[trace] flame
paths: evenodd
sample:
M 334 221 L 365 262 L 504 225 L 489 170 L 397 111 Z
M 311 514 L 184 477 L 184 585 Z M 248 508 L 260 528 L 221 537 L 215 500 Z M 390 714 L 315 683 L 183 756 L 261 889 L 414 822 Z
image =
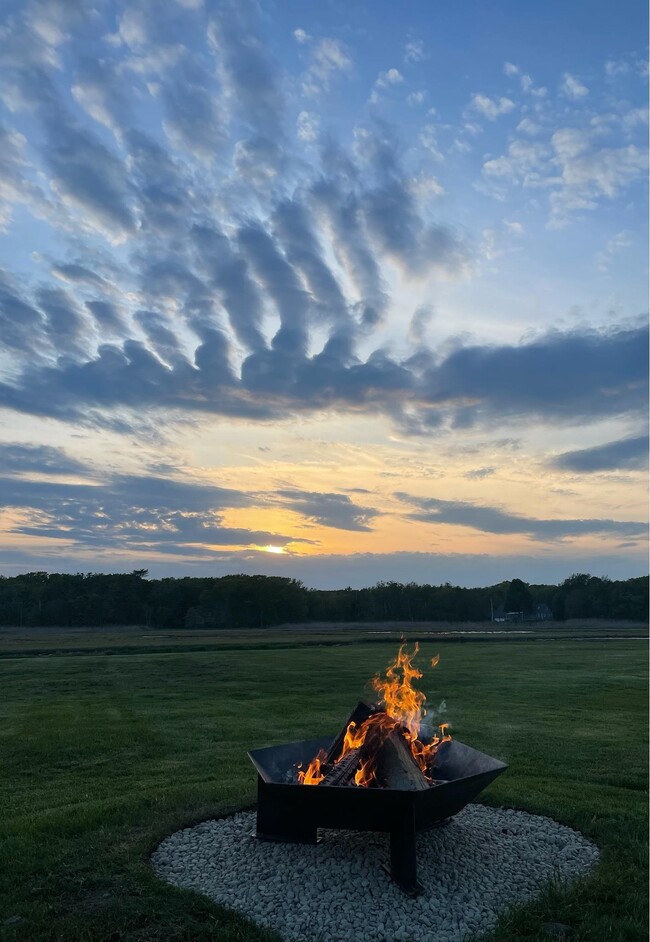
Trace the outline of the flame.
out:
M 354 776 L 354 782 L 356 786 L 367 787 L 371 783 L 374 776 L 369 770 L 369 766 L 372 764 L 370 758 L 367 762 L 361 763 Z
M 401 723 L 409 732 L 410 738 L 413 742 L 418 736 L 423 714 L 423 706 L 426 699 L 425 694 L 413 687 L 411 680 L 422 678 L 422 672 L 412 665 L 412 660 L 418 654 L 419 646 L 416 641 L 413 654 L 406 653 L 404 642 L 400 647 L 395 661 L 387 667 L 385 678 L 380 678 L 378 674 L 373 678 L 372 685 L 380 695 L 386 713 Z
M 440 735 L 434 734 L 430 742 L 425 744 L 418 740 L 422 719 L 426 712 L 424 705 L 426 698 L 425 694 L 413 686 L 412 681 L 423 677 L 422 672 L 411 663 L 420 649 L 417 641 L 411 654 L 405 650 L 405 643 L 401 644 L 395 660 L 388 666 L 384 679 L 376 675 L 372 682 L 374 689 L 380 694 L 386 715 L 396 720 L 406 731 L 406 736 L 413 756 L 425 776 L 431 779 L 430 770 L 434 756 L 442 742 L 450 740 L 451 736 L 446 733 L 447 723 L 439 727 Z M 438 665 L 440 658 L 437 654 L 431 661 L 432 668 Z
M 306 770 L 298 770 L 298 779 L 300 784 L 309 785 L 317 785 L 322 781 L 325 776 L 321 770 L 324 762 L 327 757 L 327 753 L 321 749 L 317 755 L 310 763 Z
M 424 708 L 425 694 L 414 687 L 412 681 L 421 678 L 422 674 L 412 663 L 420 648 L 416 641 L 413 653 L 408 653 L 403 642 L 395 659 L 388 667 L 384 679 L 377 675 L 372 680 L 373 687 L 380 695 L 382 708 L 359 725 L 351 721 L 346 730 L 340 754 L 334 761 L 334 765 L 340 763 L 352 750 L 360 750 L 359 764 L 354 776 L 355 785 L 366 787 L 376 781 L 376 769 L 381 748 L 385 740 L 396 729 L 403 735 L 411 750 L 413 757 L 426 778 L 432 779 L 431 769 L 435 755 L 442 742 L 451 740 L 447 723 L 440 724 L 437 732 L 426 745 L 419 738 L 422 719 L 426 712 Z M 299 771 L 299 782 L 303 784 L 319 784 L 325 777 L 322 767 L 328 755 L 322 749 L 312 761 L 305 772 Z M 430 662 L 434 668 L 439 662 L 439 655 Z

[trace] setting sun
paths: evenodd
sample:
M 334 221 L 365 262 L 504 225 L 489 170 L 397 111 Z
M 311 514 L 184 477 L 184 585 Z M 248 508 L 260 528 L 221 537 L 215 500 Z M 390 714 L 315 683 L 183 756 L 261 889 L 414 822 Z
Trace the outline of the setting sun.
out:
M 283 547 L 272 545 L 268 545 L 261 548 L 266 552 L 276 554 L 283 554 L 285 551 Z

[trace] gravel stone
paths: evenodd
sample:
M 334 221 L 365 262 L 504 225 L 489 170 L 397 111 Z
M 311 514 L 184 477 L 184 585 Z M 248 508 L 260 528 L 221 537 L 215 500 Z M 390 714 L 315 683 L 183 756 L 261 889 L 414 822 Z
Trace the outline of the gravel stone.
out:
M 312 942 L 321 936 L 329 942 L 382 942 L 386 940 L 443 942 L 489 931 L 496 925 L 499 912 L 510 904 L 531 901 L 548 881 L 567 882 L 587 872 L 598 861 L 598 849 L 581 834 L 548 818 L 512 810 L 468 805 L 446 826 L 417 836 L 418 876 L 425 892 L 413 900 L 397 889 L 380 865 L 389 859 L 389 835 L 337 830 L 319 830 L 320 845 L 261 842 L 255 838 L 255 812 L 241 813 L 172 834 L 162 842 L 150 859 L 157 875 L 174 886 L 196 890 L 221 905 L 237 911 L 259 925 L 274 929 L 288 942 Z

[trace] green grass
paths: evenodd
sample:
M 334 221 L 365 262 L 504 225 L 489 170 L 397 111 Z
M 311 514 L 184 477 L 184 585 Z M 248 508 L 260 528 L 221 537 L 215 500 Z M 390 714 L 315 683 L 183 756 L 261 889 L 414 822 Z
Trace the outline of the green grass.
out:
M 0 658 L 31 656 L 55 656 L 65 654 L 106 654 L 221 651 L 249 647 L 277 649 L 315 644 L 325 645 L 383 641 L 390 644 L 397 643 L 403 631 L 412 639 L 444 639 L 462 643 L 497 639 L 502 641 L 535 640 L 598 640 L 612 637 L 636 639 L 648 637 L 648 624 L 626 621 L 590 621 L 575 620 L 562 623 L 553 622 L 496 624 L 489 623 L 435 622 L 422 623 L 390 622 L 371 624 L 316 623 L 312 625 L 289 625 L 270 628 L 222 629 L 160 629 L 141 626 L 110 626 L 91 628 L 31 627 L 0 627 Z
M 261 648 L 262 639 L 245 632 L 240 649 L 130 653 L 118 647 L 114 655 L 8 657 L 0 662 L 0 939 L 114 942 L 271 940 L 278 938 L 192 893 L 175 890 L 152 877 L 147 856 L 164 835 L 182 826 L 254 804 L 256 779 L 246 755 L 247 748 L 335 732 L 374 672 L 383 669 L 394 648 L 378 642 Z M 613 642 L 559 640 L 548 642 L 424 643 L 423 654 L 441 653 L 441 664 L 422 680 L 432 705 L 445 697 L 456 737 L 508 762 L 510 769 L 483 794 L 485 802 L 546 814 L 587 834 L 603 849 L 597 870 L 571 889 L 550 888 L 540 901 L 507 915 L 492 938 L 500 941 L 541 940 L 540 924 L 552 921 L 570 924 L 573 942 L 644 942 L 647 938 L 647 710 L 646 643 L 629 639 Z

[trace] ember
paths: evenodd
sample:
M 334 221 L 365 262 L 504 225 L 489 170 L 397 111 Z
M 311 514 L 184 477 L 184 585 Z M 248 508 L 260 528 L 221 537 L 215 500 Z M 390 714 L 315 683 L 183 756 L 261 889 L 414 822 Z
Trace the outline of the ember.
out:
M 359 704 L 328 752 L 320 750 L 305 770 L 298 769 L 298 782 L 304 785 L 328 785 L 397 788 L 409 790 L 421 790 L 437 783 L 433 771 L 436 754 L 442 743 L 452 740 L 445 723 L 439 725 L 436 733 L 422 740 L 420 736 L 423 718 L 426 714 L 424 693 L 413 686 L 413 681 L 422 678 L 422 672 L 412 664 L 419 649 L 417 641 L 413 653 L 408 653 L 402 643 L 395 659 L 387 668 L 385 677 L 375 676 L 371 684 L 381 697 L 379 705 Z M 436 656 L 430 663 L 435 667 L 439 662 Z

